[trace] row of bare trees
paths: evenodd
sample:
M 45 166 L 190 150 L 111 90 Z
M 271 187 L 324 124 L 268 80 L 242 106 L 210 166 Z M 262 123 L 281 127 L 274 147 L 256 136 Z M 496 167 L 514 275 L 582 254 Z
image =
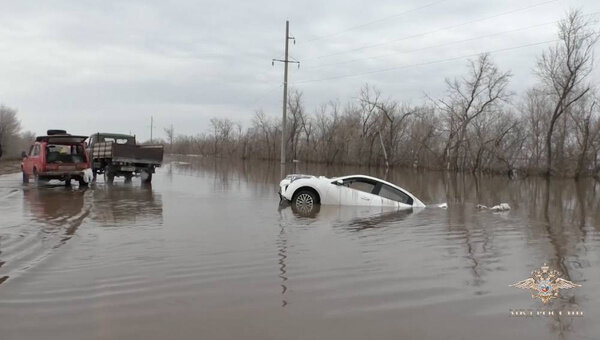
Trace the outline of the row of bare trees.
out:
M 406 166 L 458 171 L 525 172 L 574 176 L 597 175 L 600 170 L 600 106 L 598 94 L 590 79 L 593 65 L 593 51 L 599 34 L 580 11 L 572 11 L 558 24 L 558 42 L 539 57 L 535 71 L 538 83 L 519 97 L 509 90 L 512 73 L 499 69 L 487 53 L 469 62 L 467 74 L 459 78 L 446 80 L 447 93 L 441 98 L 429 98 L 424 104 L 412 106 L 393 99 L 383 97 L 380 91 L 365 84 L 356 98 L 344 104 L 334 101 L 324 104 L 309 113 L 304 106 L 302 92 L 291 90 L 289 96 L 287 130 L 287 153 L 294 159 L 310 162 L 369 165 Z M 171 152 L 260 159 L 279 159 L 280 121 L 258 110 L 247 130 L 228 119 L 211 119 L 211 133 L 194 137 L 178 135 L 171 144 Z
M 17 111 L 4 105 L 0 105 L 0 158 L 7 159 L 14 159 L 19 157 L 21 152 L 27 148 L 34 139 L 35 137 L 31 132 L 21 132 L 21 125 L 17 115 Z

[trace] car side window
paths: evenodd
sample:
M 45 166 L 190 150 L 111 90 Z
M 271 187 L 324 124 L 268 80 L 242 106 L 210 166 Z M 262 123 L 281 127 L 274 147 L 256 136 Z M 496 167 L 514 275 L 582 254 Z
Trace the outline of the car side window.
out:
M 375 187 L 375 183 L 371 181 L 360 179 L 345 179 L 343 185 L 348 187 L 352 189 L 368 193 L 372 193 Z
M 413 199 L 405 193 L 399 190 L 388 185 L 383 184 L 381 188 L 379 195 L 385 198 L 410 205 L 414 204 L 413 203 Z

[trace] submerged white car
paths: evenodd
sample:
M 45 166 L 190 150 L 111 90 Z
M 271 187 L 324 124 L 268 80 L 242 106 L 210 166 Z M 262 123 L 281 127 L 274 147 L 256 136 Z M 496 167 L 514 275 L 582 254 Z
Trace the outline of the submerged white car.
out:
M 329 178 L 322 176 L 318 177 L 307 175 L 294 174 L 286 176 L 280 183 L 279 195 L 281 199 L 289 202 L 300 210 L 312 209 L 314 204 L 333 205 L 366 206 L 387 207 L 401 209 L 421 208 L 426 206 L 418 198 L 402 188 L 380 179 L 363 175 L 353 175 L 335 178 Z

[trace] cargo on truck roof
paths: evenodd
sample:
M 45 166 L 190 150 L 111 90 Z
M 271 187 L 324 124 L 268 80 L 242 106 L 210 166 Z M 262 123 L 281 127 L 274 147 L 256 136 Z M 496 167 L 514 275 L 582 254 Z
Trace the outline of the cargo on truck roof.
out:
M 46 136 L 37 136 L 35 140 L 37 142 L 45 142 L 59 144 L 75 144 L 84 142 L 89 136 L 75 135 L 67 134 L 66 130 L 53 129 L 49 129 Z

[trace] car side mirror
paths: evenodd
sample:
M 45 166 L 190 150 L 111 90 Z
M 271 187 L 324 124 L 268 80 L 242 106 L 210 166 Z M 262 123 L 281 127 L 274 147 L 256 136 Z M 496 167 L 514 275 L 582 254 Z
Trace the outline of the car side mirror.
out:
M 343 185 L 343 183 L 344 183 L 342 179 L 338 179 L 337 181 L 336 179 L 336 184 L 339 185 Z
M 21 158 L 27 158 L 27 153 L 24 151 L 22 151 L 21 156 Z

